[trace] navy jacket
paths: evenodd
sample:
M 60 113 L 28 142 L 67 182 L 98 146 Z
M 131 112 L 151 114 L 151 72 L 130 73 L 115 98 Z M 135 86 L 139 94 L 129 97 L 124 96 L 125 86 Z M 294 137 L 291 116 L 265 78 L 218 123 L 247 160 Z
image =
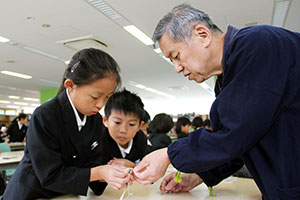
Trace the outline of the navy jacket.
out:
M 149 139 L 152 145 L 151 147 L 151 151 L 157 150 L 163 148 L 168 147 L 172 142 L 171 138 L 166 134 L 164 133 L 150 133 L 149 135 Z
M 99 145 L 101 140 L 102 117 L 98 114 L 87 117 L 86 123 L 79 132 L 74 112 L 68 99 L 65 91 L 58 96 L 37 108 L 34 112 L 32 116 L 27 134 L 25 153 L 6 189 L 3 198 L 4 200 L 21 199 L 51 198 L 60 195 L 65 194 L 86 195 L 88 190 L 90 175 L 90 168 L 103 164 L 100 154 L 102 145 L 92 148 L 92 144 L 96 141 Z M 98 182 L 92 182 L 92 188 L 96 194 L 101 194 L 107 184 Z
M 141 131 L 138 131 L 133 139 L 133 142 L 132 147 L 129 153 L 129 154 L 126 155 L 125 159 L 127 159 L 133 162 L 135 162 L 139 160 L 142 160 L 143 157 L 150 152 L 150 148 L 147 144 L 147 138 L 144 133 L 140 130 Z M 115 157 L 116 158 L 123 158 L 120 150 L 117 144 L 110 135 L 107 128 L 105 128 L 101 142 L 101 144 L 103 147 L 101 152 L 101 156 L 103 160 L 104 164 L 106 164 Z
M 242 158 L 257 184 L 264 198 L 270 200 L 287 199 L 291 200 L 300 199 L 300 85 L 300 34 L 283 29 L 270 26 L 254 26 L 238 30 L 233 27 L 229 26 L 225 39 L 222 64 L 223 68 L 223 78 L 222 89 L 212 106 L 210 114 L 213 129 L 213 133 L 209 133 L 204 129 L 190 133 L 189 138 L 176 141 L 169 146 L 168 153 L 172 164 L 178 169 L 184 172 L 194 172 L 201 173 L 226 164 L 239 157 Z

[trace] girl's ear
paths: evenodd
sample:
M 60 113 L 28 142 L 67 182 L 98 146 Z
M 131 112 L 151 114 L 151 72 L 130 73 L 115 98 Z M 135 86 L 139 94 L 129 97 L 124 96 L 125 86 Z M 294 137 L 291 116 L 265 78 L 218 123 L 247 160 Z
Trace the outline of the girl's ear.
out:
M 102 120 L 105 127 L 108 128 L 108 121 L 106 117 L 104 115 L 102 119 Z
M 64 83 L 64 87 L 68 89 L 70 91 L 72 91 L 73 90 L 75 86 L 74 82 L 70 79 L 66 79 Z

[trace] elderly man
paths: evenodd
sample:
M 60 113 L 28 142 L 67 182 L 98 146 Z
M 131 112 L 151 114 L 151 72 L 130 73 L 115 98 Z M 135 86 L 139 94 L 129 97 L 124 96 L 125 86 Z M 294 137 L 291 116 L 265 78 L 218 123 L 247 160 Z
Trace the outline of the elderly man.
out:
M 171 60 L 177 73 L 181 73 L 189 79 L 200 83 L 214 76 L 219 76 L 216 86 L 222 86 L 216 89 L 218 95 L 211 108 L 210 115 L 213 130 L 211 134 L 203 128 L 189 134 L 189 138 L 184 139 L 174 142 L 167 148 L 153 152 L 144 158 L 134 171 L 137 181 L 146 184 L 156 181 L 163 175 L 170 162 L 174 167 L 183 172 L 190 173 L 182 177 L 182 183 L 176 185 L 171 176 L 165 178 L 161 186 L 162 191 L 169 190 L 176 192 L 190 190 L 204 181 L 216 184 L 223 178 L 229 175 L 237 165 L 232 164 L 240 158 L 246 164 L 261 192 L 264 199 L 276 200 L 281 199 L 300 199 L 300 83 L 300 34 L 280 28 L 265 25 L 248 27 L 241 29 L 229 26 L 227 32 L 223 33 L 206 14 L 186 4 L 182 4 L 176 7 L 169 13 L 161 19 L 156 28 L 153 38 L 157 41 L 164 55 Z M 220 173 L 211 173 L 215 170 Z

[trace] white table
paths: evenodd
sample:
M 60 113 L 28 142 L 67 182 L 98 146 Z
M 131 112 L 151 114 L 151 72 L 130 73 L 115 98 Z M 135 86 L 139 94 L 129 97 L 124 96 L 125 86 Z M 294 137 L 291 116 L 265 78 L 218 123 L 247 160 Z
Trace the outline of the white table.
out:
M 8 169 L 16 168 L 19 163 L 23 157 L 24 153 L 24 151 L 14 151 L 12 152 L 1 152 L 0 157 L 0 171 L 2 171 Z
M 219 184 L 213 187 L 213 192 L 216 193 L 216 197 L 210 197 L 209 192 L 205 184 L 202 184 L 189 192 L 181 193 L 175 193 L 161 194 L 159 189 L 160 183 L 162 179 L 155 183 L 151 185 L 147 185 L 145 186 L 135 182 L 130 188 L 130 192 L 134 195 L 130 196 L 129 200 L 191 200 L 213 200 L 217 199 L 222 200 L 261 200 L 261 194 L 258 189 L 253 180 L 254 179 L 230 177 Z M 90 190 L 87 197 L 83 196 L 76 196 L 68 195 L 59 197 L 54 199 L 62 199 L 66 200 L 81 199 L 95 200 L 98 199 L 113 200 L 117 200 L 121 197 L 123 190 L 117 191 L 108 186 L 104 192 L 101 196 L 94 196 Z

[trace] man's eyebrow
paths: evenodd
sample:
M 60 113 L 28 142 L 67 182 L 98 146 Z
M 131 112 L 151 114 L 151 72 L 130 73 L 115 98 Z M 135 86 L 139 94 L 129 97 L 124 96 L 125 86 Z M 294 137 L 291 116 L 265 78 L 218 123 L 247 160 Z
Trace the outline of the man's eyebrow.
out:
M 167 58 L 173 57 L 172 56 L 172 55 L 174 52 L 175 51 L 172 51 L 168 52 L 166 59 Z

